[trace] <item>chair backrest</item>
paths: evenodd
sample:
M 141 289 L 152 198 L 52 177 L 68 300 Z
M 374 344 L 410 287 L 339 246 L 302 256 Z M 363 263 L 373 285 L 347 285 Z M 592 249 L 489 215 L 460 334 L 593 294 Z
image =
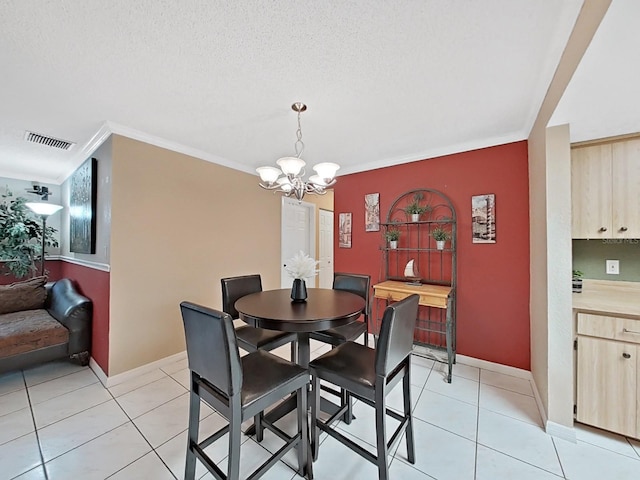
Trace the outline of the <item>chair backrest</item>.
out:
M 180 306 L 184 325 L 189 369 L 208 382 L 225 395 L 230 396 L 241 391 L 243 378 L 240 357 L 232 317 L 226 313 L 188 302 L 182 302 Z
M 365 306 L 362 312 L 368 317 L 370 310 L 370 303 L 369 299 L 370 289 L 370 276 L 368 275 L 347 273 L 334 273 L 333 289 L 347 291 L 361 296 L 365 301 Z
M 235 302 L 240 298 L 252 293 L 262 292 L 261 278 L 260 274 L 253 274 L 251 275 L 239 276 L 223 278 L 221 280 L 222 289 L 223 311 L 229 314 L 234 319 L 238 318 L 239 314 L 235 307 Z
M 412 351 L 414 332 L 418 311 L 419 295 L 415 294 L 386 307 L 381 324 L 378 342 L 376 348 L 376 356 L 375 365 L 377 374 L 385 376 L 393 371 Z

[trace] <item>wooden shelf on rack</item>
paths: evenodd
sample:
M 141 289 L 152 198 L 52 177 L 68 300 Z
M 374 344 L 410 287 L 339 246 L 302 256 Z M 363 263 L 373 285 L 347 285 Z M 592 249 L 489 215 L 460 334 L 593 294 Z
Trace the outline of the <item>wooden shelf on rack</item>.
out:
M 374 297 L 391 301 L 398 301 L 403 299 L 410 295 L 415 294 L 420 295 L 419 305 L 433 307 L 446 309 L 449 296 L 451 292 L 452 288 L 448 286 L 426 284 L 416 285 L 412 285 L 405 282 L 388 280 L 374 285 Z

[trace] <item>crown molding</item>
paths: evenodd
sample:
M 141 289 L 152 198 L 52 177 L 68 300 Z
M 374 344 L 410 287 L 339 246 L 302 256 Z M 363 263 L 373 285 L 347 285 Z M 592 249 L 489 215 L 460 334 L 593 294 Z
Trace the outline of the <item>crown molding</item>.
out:
M 352 174 L 387 167 L 435 158 L 497 146 L 525 140 L 528 138 L 524 131 L 518 131 L 507 135 L 494 137 L 487 139 L 474 140 L 444 147 L 427 150 L 408 155 L 382 160 L 378 160 L 352 167 L 343 168 L 340 175 Z
M 255 175 L 255 171 L 252 168 L 216 155 L 172 141 L 112 122 L 108 121 L 106 123 L 112 133 L 127 137 L 136 140 L 162 148 L 203 160 L 216 164 Z

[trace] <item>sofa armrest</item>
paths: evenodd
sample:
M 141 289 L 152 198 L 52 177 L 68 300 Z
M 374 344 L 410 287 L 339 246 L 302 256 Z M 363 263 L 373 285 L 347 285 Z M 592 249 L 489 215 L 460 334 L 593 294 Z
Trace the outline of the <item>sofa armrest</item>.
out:
M 45 307 L 49 313 L 69 330 L 69 355 L 75 354 L 85 351 L 90 351 L 91 341 L 92 313 L 92 301 L 78 292 L 70 279 L 63 279 L 47 285 L 47 296 Z

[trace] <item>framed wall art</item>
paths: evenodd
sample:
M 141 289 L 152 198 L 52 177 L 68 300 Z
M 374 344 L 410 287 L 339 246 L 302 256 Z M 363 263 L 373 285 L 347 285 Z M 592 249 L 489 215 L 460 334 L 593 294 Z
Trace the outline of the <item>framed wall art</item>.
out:
M 339 248 L 351 248 L 352 242 L 352 213 L 339 213 Z
M 380 222 L 379 199 L 379 193 L 373 193 L 369 194 L 365 194 L 365 231 L 380 231 Z
M 472 196 L 472 243 L 496 243 L 496 220 L 495 197 L 494 193 L 482 195 Z
M 70 188 L 70 251 L 78 253 L 95 254 L 96 248 L 96 231 L 97 163 L 96 158 L 89 158 L 72 174 Z

